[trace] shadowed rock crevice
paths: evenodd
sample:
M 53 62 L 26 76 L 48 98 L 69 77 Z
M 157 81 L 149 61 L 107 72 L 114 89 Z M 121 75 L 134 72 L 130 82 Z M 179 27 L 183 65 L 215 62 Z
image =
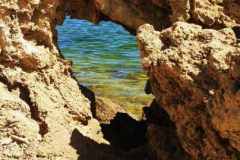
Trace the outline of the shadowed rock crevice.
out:
M 91 107 L 91 111 L 93 115 L 93 117 L 96 117 L 96 100 L 95 93 L 87 87 L 86 87 L 83 85 L 82 85 L 78 82 L 79 89 L 80 89 L 82 93 L 90 102 Z M 75 80 L 78 81 L 77 79 L 77 78 L 74 77 Z
M 170 118 L 168 114 L 163 108 L 158 105 L 156 100 L 153 100 L 153 101 L 149 107 L 144 108 L 145 118 L 148 125 L 147 130 L 147 134 L 148 144 L 150 148 L 150 159 L 153 160 L 180 160 L 178 159 L 185 160 L 189 160 L 190 158 L 188 154 L 184 151 L 181 145 L 181 141 L 178 137 L 176 127 L 174 123 Z
M 43 136 L 47 133 L 48 133 L 48 127 L 47 123 L 42 119 L 44 118 L 41 118 L 40 113 L 37 106 L 31 101 L 29 89 L 27 87 L 19 86 L 20 93 L 19 97 L 27 103 L 30 108 L 31 115 L 32 119 L 33 119 L 38 122 L 39 126 L 39 133 L 42 137 Z
M 102 131 L 106 140 L 108 140 L 113 147 L 120 150 L 127 151 L 146 145 L 147 141 L 146 139 L 146 135 L 147 127 L 146 122 L 142 121 L 137 121 L 131 117 L 126 113 L 117 113 L 115 117 L 110 122 L 110 124 L 101 124 Z

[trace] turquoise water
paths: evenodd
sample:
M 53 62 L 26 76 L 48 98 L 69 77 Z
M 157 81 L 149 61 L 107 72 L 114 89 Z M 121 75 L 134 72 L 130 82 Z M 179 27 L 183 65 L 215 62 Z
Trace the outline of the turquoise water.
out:
M 110 22 L 102 22 L 97 25 L 91 23 L 83 20 L 66 19 L 63 25 L 58 27 L 58 42 L 61 50 L 66 59 L 72 60 L 74 64 L 73 66 L 74 72 L 80 83 L 90 88 L 99 96 L 110 98 L 115 102 L 120 104 L 127 109 L 133 112 L 138 112 L 138 109 L 145 105 L 150 101 L 150 97 L 146 96 L 143 90 L 146 77 L 142 70 L 140 65 L 139 56 L 135 36 L 131 35 L 121 26 Z

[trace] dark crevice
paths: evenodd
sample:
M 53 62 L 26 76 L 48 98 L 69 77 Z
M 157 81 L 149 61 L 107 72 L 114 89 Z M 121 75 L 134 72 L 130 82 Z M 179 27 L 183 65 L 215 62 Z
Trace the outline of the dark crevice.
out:
M 152 91 L 150 79 L 148 79 L 145 85 L 144 90 L 146 94 L 152 94 Z
M 233 30 L 238 41 L 240 40 L 240 26 L 236 26 L 232 27 Z
M 171 121 L 169 116 L 167 112 L 161 107 L 160 108 L 156 100 L 152 100 L 154 101 L 151 103 L 150 107 L 146 107 L 145 106 L 144 111 L 146 118 L 147 122 L 150 123 L 156 124 L 160 126 L 164 126 L 168 127 L 173 126 L 173 122 Z
M 239 90 L 240 92 L 240 80 L 236 80 L 233 85 L 233 92 L 236 94 Z
M 112 120 L 111 120 L 110 124 L 101 124 L 102 131 L 104 135 L 104 138 L 108 140 L 114 148 L 119 149 L 117 150 L 127 151 L 138 148 L 147 144 L 146 134 L 147 130 L 147 125 L 145 121 L 137 121 L 131 117 L 126 113 L 117 113 L 114 119 Z
M 189 22 L 194 21 L 193 19 L 194 15 L 195 5 L 195 0 L 191 0 L 189 1 L 190 5 L 190 12 L 189 10 L 190 17 Z
M 169 157 L 166 159 L 176 160 L 180 160 L 178 159 L 185 160 L 190 160 L 189 156 L 184 150 L 182 146 L 178 136 L 176 127 L 174 123 L 170 118 L 169 114 L 158 104 L 156 100 L 153 100 L 152 104 L 148 107 L 144 108 L 144 112 L 146 117 L 146 121 L 149 127 L 150 126 L 156 126 L 153 128 L 148 130 L 148 134 L 152 136 L 147 138 L 149 139 L 153 136 L 156 141 L 156 137 L 158 137 L 159 141 L 154 143 L 158 146 L 157 150 L 164 154 L 164 156 Z M 152 158 L 150 159 L 158 159 L 155 157 L 158 157 L 156 152 L 157 152 L 155 147 L 151 148 L 151 154 Z M 159 130 L 158 134 L 157 135 L 154 131 L 155 129 Z M 149 144 L 151 145 L 149 146 L 154 145 L 154 144 Z M 151 140 L 149 140 L 150 142 L 151 143 Z
M 13 86 L 11 84 L 5 76 L 0 75 L 0 82 L 1 82 L 7 86 L 9 92 L 10 91 L 14 88 L 10 87 Z
M 20 98 L 23 100 L 29 105 L 31 114 L 31 118 L 38 122 L 39 126 L 39 134 L 43 136 L 47 133 L 48 133 L 48 126 L 46 122 L 40 117 L 40 113 L 37 106 L 36 105 L 36 104 L 31 101 L 29 89 L 26 87 L 21 85 L 19 86 L 20 92 Z
M 96 100 L 95 93 L 93 91 L 86 87 L 82 85 L 78 82 L 78 84 L 79 88 L 84 96 L 90 101 L 91 111 L 93 115 L 94 118 L 95 116 L 96 104 Z M 74 79 L 76 79 L 76 82 L 77 80 L 74 76 Z

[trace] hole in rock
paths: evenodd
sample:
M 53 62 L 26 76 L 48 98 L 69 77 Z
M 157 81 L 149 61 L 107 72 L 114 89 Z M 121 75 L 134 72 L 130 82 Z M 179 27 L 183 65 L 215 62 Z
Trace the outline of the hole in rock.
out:
M 131 114 L 122 113 L 118 113 L 107 123 L 102 123 L 101 125 L 104 136 L 111 144 L 114 148 L 122 150 L 128 150 L 144 146 L 146 142 L 146 125 L 144 121 L 142 121 L 143 107 L 147 106 L 152 100 L 152 96 L 144 94 L 144 88 L 147 78 L 141 67 L 139 55 L 136 42 L 136 38 L 127 31 L 121 26 L 111 22 L 104 21 L 96 25 L 84 20 L 77 20 L 66 18 L 63 25 L 57 27 L 58 35 L 58 43 L 61 51 L 65 58 L 73 62 L 73 67 L 74 77 L 76 77 L 81 85 L 79 85 L 84 95 L 95 103 L 95 99 L 102 97 L 109 99 L 113 102 L 106 105 L 116 104 L 124 108 L 126 112 Z M 92 109 L 98 105 L 93 104 Z
M 147 106 L 152 99 L 151 95 L 146 95 L 144 92 L 144 88 L 147 78 L 142 70 L 135 36 L 132 35 L 121 26 L 111 22 L 103 21 L 96 25 L 87 21 L 66 18 L 63 25 L 57 27 L 58 33 L 58 42 L 60 50 L 66 59 L 73 61 L 73 73 L 87 93 L 85 86 L 94 92 L 95 96 L 105 97 L 124 108 L 127 112 L 132 114 L 137 119 L 141 119 L 142 113 L 142 107 Z M 91 98 L 91 93 L 87 95 Z

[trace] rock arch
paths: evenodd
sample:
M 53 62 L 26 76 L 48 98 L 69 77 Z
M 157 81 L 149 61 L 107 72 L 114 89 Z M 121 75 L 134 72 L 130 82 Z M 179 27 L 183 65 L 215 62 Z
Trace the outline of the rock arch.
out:
M 185 32 L 192 31 L 200 34 L 199 41 L 205 44 L 204 34 L 210 36 L 208 31 L 198 26 L 173 22 L 180 21 L 191 22 L 207 28 L 218 29 L 238 25 L 240 21 L 239 10 L 239 2 L 231 0 L 120 0 L 1 0 L 0 5 L 0 116 L 0 128 L 5 128 L 0 134 L 1 142 L 0 151 L 5 154 L 0 154 L 0 159 L 16 157 L 20 159 L 54 159 L 58 158 L 67 159 L 77 159 L 76 151 L 70 146 L 71 134 L 76 128 L 85 136 L 95 140 L 99 143 L 107 143 L 102 137 L 98 122 L 92 118 L 89 101 L 83 96 L 77 83 L 71 75 L 71 64 L 62 58 L 57 47 L 56 25 L 62 23 L 66 15 L 76 18 L 87 19 L 96 23 L 101 20 L 111 20 L 121 24 L 134 32 L 142 24 L 149 23 L 159 30 L 163 29 L 169 26 L 174 26 L 161 33 L 155 31 L 147 25 L 140 29 L 139 38 L 140 48 L 142 52 L 144 68 L 148 70 L 154 87 L 153 91 L 158 101 L 168 113 L 175 124 L 178 137 L 183 148 L 193 159 L 217 159 L 222 158 L 227 160 L 238 154 L 240 150 L 239 143 L 239 106 L 238 97 L 239 72 L 236 67 L 223 74 L 217 74 L 217 81 L 221 82 L 218 86 L 226 92 L 223 98 L 229 100 L 233 97 L 237 101 L 232 101 L 233 106 L 226 116 L 224 111 L 229 109 L 228 101 L 221 103 L 221 90 L 205 92 L 208 87 L 204 80 L 205 76 L 190 75 L 186 72 L 179 73 L 177 68 L 169 69 L 172 65 L 171 56 L 159 57 L 167 62 L 164 66 L 151 65 L 160 63 L 155 58 L 162 54 L 164 48 L 180 46 L 182 42 L 187 42 L 192 38 L 189 32 L 186 37 Z M 231 59 L 234 65 L 239 64 L 239 50 L 236 40 L 230 29 L 218 31 L 210 30 L 215 33 L 212 37 L 218 40 L 236 54 L 236 58 Z M 207 72 L 202 74 L 211 77 L 210 72 L 229 68 L 220 58 L 217 64 L 207 66 Z M 200 98 L 212 96 L 216 95 L 213 103 L 206 103 L 215 109 L 210 112 L 201 109 Z M 169 86 L 171 93 L 162 96 L 159 91 L 166 90 L 158 83 L 163 83 Z M 184 124 L 176 113 L 181 113 L 182 119 L 188 112 L 191 116 L 185 119 Z M 203 88 L 196 87 L 190 80 L 195 79 L 200 80 L 196 83 Z M 223 84 L 229 83 L 233 86 L 235 92 Z M 229 118 L 220 123 L 222 114 Z M 174 32 L 183 34 L 178 38 L 174 37 Z M 187 64 L 179 67 L 186 71 Z M 195 100 L 200 104 L 196 106 L 191 102 Z M 194 108 L 198 107 L 197 114 L 190 108 Z M 223 127 L 228 122 L 233 123 L 228 127 Z M 226 36 L 227 41 L 221 40 L 222 36 Z M 193 85 L 193 89 L 189 89 L 187 84 Z M 194 99 L 186 99 L 192 94 Z M 187 124 L 195 127 L 193 131 Z M 212 140 L 211 134 L 217 135 Z M 211 112 L 214 116 L 208 119 Z M 191 63 L 196 59 L 190 58 Z M 166 77 L 161 76 L 164 71 Z M 12 153 L 11 148 L 17 152 Z M 157 153 L 160 148 L 155 148 Z M 181 108 L 175 107 L 180 104 Z M 200 144 L 198 139 L 203 140 Z M 183 104 L 190 103 L 190 106 Z M 185 31 L 185 27 L 190 30 Z M 209 127 L 207 123 L 213 125 Z M 189 130 L 184 130 L 187 126 Z M 153 39 L 149 41 L 148 37 Z M 186 96 L 181 98 L 182 94 Z M 155 53 L 159 53 L 156 57 Z

